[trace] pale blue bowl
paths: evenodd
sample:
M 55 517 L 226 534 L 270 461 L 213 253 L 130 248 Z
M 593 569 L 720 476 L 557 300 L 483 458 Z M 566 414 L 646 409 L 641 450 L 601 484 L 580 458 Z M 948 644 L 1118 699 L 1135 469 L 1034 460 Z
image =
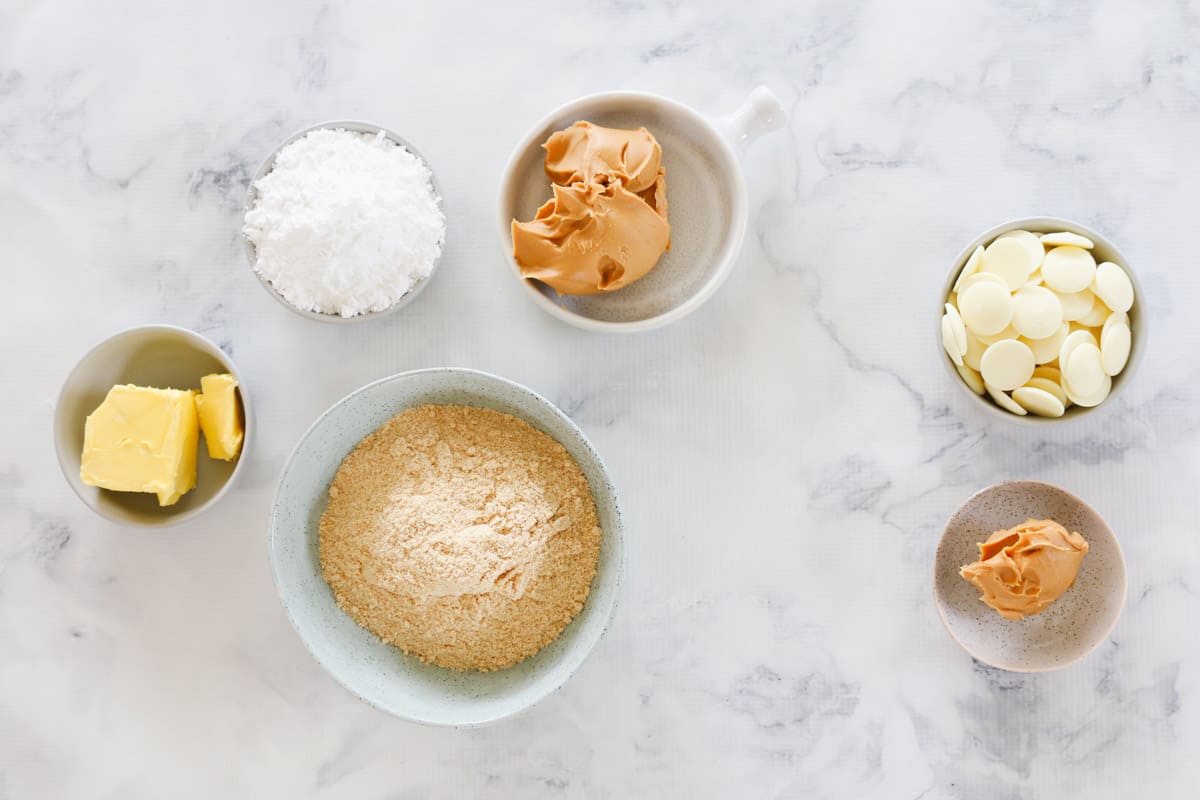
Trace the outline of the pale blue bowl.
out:
M 294 627 L 315 659 L 341 684 L 371 704 L 398 717 L 427 724 L 466 726 L 487 724 L 526 709 L 558 688 L 575 672 L 602 637 L 614 611 L 623 565 L 622 525 L 614 488 L 603 462 L 579 428 L 554 405 L 531 390 L 497 376 L 467 369 L 438 368 L 403 373 L 371 383 L 348 395 L 325 412 L 303 436 L 284 468 L 272 508 L 270 543 L 273 571 L 280 598 Z M 478 405 L 515 415 L 559 441 L 581 466 L 594 496 L 603 533 L 597 572 L 583 610 L 558 639 L 535 656 L 509 669 L 490 673 L 456 672 L 423 663 L 380 641 L 339 609 L 320 571 L 318 555 L 318 523 L 327 501 L 327 488 L 342 460 L 362 439 L 400 411 L 425 404 Z

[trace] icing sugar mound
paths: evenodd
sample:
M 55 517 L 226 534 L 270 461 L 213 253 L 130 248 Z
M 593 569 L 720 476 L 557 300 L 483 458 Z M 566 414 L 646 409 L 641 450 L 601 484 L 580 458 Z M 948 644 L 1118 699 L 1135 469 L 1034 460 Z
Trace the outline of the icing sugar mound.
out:
M 426 163 L 383 133 L 367 134 L 338 129 L 317 129 L 281 149 L 270 172 L 255 182 L 256 199 L 246 214 L 243 233 L 256 248 L 255 270 L 289 303 L 299 309 L 349 317 L 390 308 L 418 282 L 429 276 L 444 244 L 445 219 Z

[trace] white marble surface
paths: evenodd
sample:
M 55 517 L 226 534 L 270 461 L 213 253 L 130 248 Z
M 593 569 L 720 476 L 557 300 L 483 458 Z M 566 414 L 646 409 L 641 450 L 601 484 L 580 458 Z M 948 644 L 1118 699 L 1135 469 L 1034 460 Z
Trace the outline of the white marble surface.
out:
M 864 2 L 505 4 L 445 3 L 60 3 L 8 0 L 0 5 L 0 250 L 5 278 L 0 433 L 0 798 L 425 797 L 1100 798 L 1193 796 L 1200 771 L 1200 589 L 1195 521 L 1200 515 L 1200 271 L 1196 264 L 1196 189 L 1200 163 L 1200 3 L 1192 2 Z M 570 684 L 521 718 L 478 730 L 427 729 L 386 717 L 343 691 L 308 657 L 277 604 L 267 565 L 265 520 L 278 469 L 297 438 L 321 410 L 360 384 L 397 371 L 435 365 L 481 367 L 527 384 L 558 402 L 589 433 L 613 469 L 626 506 L 629 571 L 611 634 Z M 550 319 L 524 298 L 503 264 L 493 217 L 498 175 L 511 145 L 547 110 L 581 93 L 611 88 L 651 89 L 713 112 L 727 112 L 758 82 L 772 86 L 789 108 L 789 131 L 761 141 L 748 159 L 753 227 L 737 273 L 705 309 L 669 329 L 629 338 L 584 334 Z M 942 372 L 928 319 L 949 262 L 964 242 L 996 221 L 1033 212 L 1074 217 L 1113 236 L 1143 279 L 1152 324 L 1150 353 L 1135 382 L 1103 419 L 1067 428 L 1025 431 L 969 408 Z M 320 326 L 290 314 L 259 289 L 238 248 L 239 207 L 249 173 L 274 142 L 300 126 L 328 117 L 364 117 L 398 129 L 431 159 L 447 196 L 450 246 L 429 292 L 396 318 L 361 327 Z M 70 365 L 96 341 L 122 327 L 155 320 L 189 326 L 219 341 L 247 373 L 260 424 L 245 483 L 203 519 L 164 534 L 121 529 L 91 516 L 60 478 L 49 435 L 53 398 Z M 931 562 L 941 523 L 974 489 L 1013 476 L 1045 479 L 1079 492 L 1109 518 L 1129 558 L 1130 602 L 1110 641 L 1081 666 L 1042 676 L 1007 675 L 972 662 L 944 633 L 930 600 Z

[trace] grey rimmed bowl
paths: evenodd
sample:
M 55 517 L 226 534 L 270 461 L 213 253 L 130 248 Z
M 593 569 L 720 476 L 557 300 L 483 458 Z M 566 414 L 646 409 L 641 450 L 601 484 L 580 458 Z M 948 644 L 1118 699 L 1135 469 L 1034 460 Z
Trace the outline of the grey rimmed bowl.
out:
M 248 187 L 242 217 L 252 208 L 257 196 L 256 183 L 274 168 L 276 157 L 283 148 L 313 131 L 324 129 L 338 129 L 374 135 L 382 131 L 386 138 L 402 146 L 424 163 L 429 170 L 431 184 L 439 205 L 444 211 L 443 196 L 430 162 L 411 143 L 389 128 L 358 120 L 334 120 L 309 126 L 293 133 L 277 145 L 258 167 Z M 256 247 L 243 233 L 239 233 L 251 271 L 262 286 L 272 297 L 289 310 L 308 319 L 332 323 L 350 323 L 379 318 L 393 313 L 413 301 L 431 281 L 440 263 L 445 247 L 445 238 L 443 237 L 442 248 L 428 275 L 418 281 L 392 305 L 381 311 L 363 313 L 350 317 L 343 317 L 337 314 L 322 313 L 298 308 L 290 303 L 254 268 L 257 260 Z
M 1126 598 L 1127 584 L 1124 556 L 1116 536 L 1098 512 L 1074 494 L 1053 485 L 1036 481 L 1011 481 L 990 486 L 967 499 L 949 519 L 936 552 L 934 570 L 934 598 L 940 617 L 951 637 L 979 662 L 1010 671 L 1037 672 L 1063 668 L 1083 659 L 1108 639 L 1118 620 Z M 960 568 L 979 559 L 978 545 L 993 533 L 1032 519 L 1052 519 L 1084 537 L 1089 546 L 1073 585 L 1043 612 L 1018 620 L 1007 620 L 979 599 L 979 590 L 959 574 Z
M 309 652 L 339 683 L 374 706 L 401 718 L 426 724 L 468 726 L 490 723 L 524 710 L 560 687 L 579 667 L 603 636 L 616 605 L 624 559 L 622 524 L 615 491 L 604 463 L 580 429 L 557 407 L 528 388 L 496 376 L 467 369 L 441 368 L 406 372 L 371 383 L 346 396 L 321 415 L 301 439 L 283 469 L 271 513 L 270 546 L 275 585 L 288 616 Z M 422 662 L 381 641 L 340 610 L 321 572 L 318 551 L 320 518 L 326 506 L 328 487 L 344 457 L 366 436 L 403 410 L 426 404 L 461 404 L 490 408 L 517 416 L 560 442 L 581 467 L 595 499 L 602 531 L 599 563 L 585 607 L 556 640 L 534 656 L 506 670 L 488 673 L 456 672 Z
M 75 493 L 91 510 L 111 521 L 139 527 L 167 527 L 187 521 L 214 505 L 228 492 L 242 472 L 253 437 L 254 422 L 245 381 L 231 358 L 207 338 L 187 329 L 168 325 L 144 325 L 119 332 L 95 346 L 81 358 L 63 383 L 54 411 L 54 438 L 57 457 L 65 478 Z M 243 414 L 245 433 L 241 453 L 233 462 L 211 459 L 202 441 L 198 455 L 196 487 L 173 505 L 161 508 L 153 494 L 109 491 L 83 484 L 79 473 L 86 417 L 97 408 L 114 385 L 128 383 L 159 388 L 199 389 L 201 376 L 214 373 L 230 373 L 238 382 L 238 394 Z
M 1044 425 L 1078 420 L 1112 406 L 1114 400 L 1131 380 L 1144 355 L 1147 331 L 1145 294 L 1131 265 L 1109 238 L 1091 228 L 1068 219 L 1049 216 L 1038 216 L 1011 220 L 997 225 L 981 233 L 958 254 L 943 285 L 935 318 L 935 340 L 938 356 L 953 381 L 969 399 L 970 404 L 994 416 L 998 415 L 1011 422 L 1030 425 Z M 970 256 L 978 246 L 987 244 L 1002 234 L 1016 230 L 1027 230 L 1034 233 L 1068 231 L 1090 238 L 1095 245 L 1092 251 L 1097 262 L 1112 261 L 1123 267 L 1133 283 L 1135 299 L 1129 315 L 1132 344 L 1130 355 L 1124 370 L 1114 378 L 1109 396 L 1100 405 L 1090 408 L 1071 406 L 1061 418 L 1043 417 L 1032 414 L 1021 416 L 1002 409 L 986 395 L 977 395 L 967 386 L 946 354 L 942 344 L 940 323 L 943 307 L 961 270 Z

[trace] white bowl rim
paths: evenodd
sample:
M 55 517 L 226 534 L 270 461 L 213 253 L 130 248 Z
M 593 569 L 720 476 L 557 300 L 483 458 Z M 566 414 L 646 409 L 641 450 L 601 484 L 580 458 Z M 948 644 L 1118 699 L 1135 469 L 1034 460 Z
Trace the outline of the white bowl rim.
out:
M 555 317 L 581 329 L 599 332 L 631 333 L 657 329 L 690 315 L 712 297 L 730 275 L 739 260 L 748 224 L 747 188 L 742 163 L 736 151 L 718 125 L 687 104 L 655 93 L 639 91 L 617 90 L 584 95 L 557 107 L 533 125 L 513 150 L 503 170 L 497 199 L 500 242 L 510 271 L 537 305 Z M 707 128 L 717 142 L 722 156 L 727 159 L 737 178 L 734 186 L 728 187 L 732 201 L 732 228 L 725 242 L 723 261 L 714 274 L 687 299 L 670 310 L 646 319 L 627 321 L 598 320 L 575 313 L 558 305 L 530 284 L 522 274 L 512 255 L 511 227 L 512 219 L 504 214 L 504 197 L 513 180 L 516 165 L 531 147 L 539 145 L 538 134 L 565 115 L 570 115 L 597 101 L 650 101 L 666 106 L 687 118 L 697 126 Z
M 957 506 L 947 519 L 935 549 L 931 589 L 935 608 L 944 627 L 950 638 L 975 660 L 989 667 L 1015 673 L 1032 674 L 1057 671 L 1074 665 L 1086 659 L 1111 637 L 1124 612 L 1128 594 L 1128 569 L 1123 549 L 1115 532 L 1102 515 L 1075 493 L 1055 484 L 1033 479 L 1010 479 L 993 484 L 977 491 Z M 964 508 L 983 495 L 1003 487 L 1018 485 L 1035 485 L 1061 492 L 1092 513 L 1104 525 L 1115 547 L 1121 569 L 1120 573 L 1121 593 L 1117 612 L 1105 632 L 1075 657 L 1067 661 L 1044 668 L 1023 668 L 996 665 L 970 648 L 956 635 L 947 618 L 945 609 L 938 596 L 937 587 L 938 561 L 937 556 L 949 530 L 949 521 Z
M 1015 218 L 992 226 L 977 236 L 959 252 L 943 285 L 939 303 L 939 310 L 946 304 L 953 284 L 970 254 L 981 244 L 986 244 L 1001 234 L 1011 231 L 1025 229 L 1029 226 L 1059 226 L 1061 230 L 1078 233 L 1092 240 L 1112 253 L 1131 280 L 1137 305 L 1136 334 L 1130 357 L 1108 397 L 1097 406 L 1086 408 L 1074 406 L 1061 417 L 1055 418 L 1029 414 L 1021 416 L 1001 408 L 988 397 L 975 394 L 958 373 L 956 368 L 947 356 L 941 338 L 941 313 L 934 315 L 936 324 L 935 339 L 938 356 L 951 378 L 976 406 L 985 407 L 990 414 L 999 416 L 1014 424 L 1038 426 L 1072 424 L 1096 412 L 1111 410 L 1115 399 L 1133 378 L 1144 356 L 1148 330 L 1148 315 L 1145 309 L 1145 294 L 1134 270 L 1125 256 L 1108 237 L 1086 225 L 1061 217 L 1046 215 Z
M 608 632 L 620 601 L 620 592 L 626 564 L 623 518 L 616 489 L 607 466 L 589 439 L 567 414 L 543 395 L 519 383 L 487 371 L 460 367 L 430 367 L 404 371 L 369 382 L 346 394 L 323 411 L 301 436 L 289 454 L 279 475 L 276 490 L 272 498 L 268 542 L 273 583 L 289 622 L 307 652 L 337 684 L 373 708 L 406 721 L 433 727 L 471 728 L 482 727 L 521 715 L 557 692 L 591 657 Z M 424 374 L 468 374 L 505 385 L 531 397 L 561 419 L 579 438 L 599 468 L 611 490 L 614 531 L 604 530 L 604 536 L 612 536 L 617 549 L 617 560 L 612 581 L 612 600 L 608 609 L 603 611 L 601 629 L 573 669 L 560 681 L 555 683 L 525 705 L 500 714 L 466 722 L 447 722 L 400 712 L 377 703 L 346 682 L 313 651 L 297 623 L 296 618 L 282 591 L 276 549 L 276 517 L 285 476 L 290 470 L 301 447 L 334 410 L 349 399 L 382 384 Z
M 96 343 L 80 357 L 65 378 L 56 396 L 53 435 L 56 454 L 61 472 L 75 495 L 91 510 L 106 520 L 123 526 L 147 529 L 161 529 L 174 527 L 189 521 L 214 505 L 228 492 L 241 475 L 251 441 L 254 425 L 251 404 L 241 373 L 232 357 L 205 336 L 186 328 L 171 324 L 154 323 L 132 326 L 115 332 Z M 237 380 L 242 404 L 244 431 L 242 447 L 233 470 L 221 488 L 203 504 L 180 514 L 164 517 L 161 522 L 141 523 L 113 516 L 84 497 L 76 486 L 67 468 L 64 444 L 58 435 L 57 419 L 65 393 L 76 373 L 93 354 L 111 341 L 133 333 L 149 330 L 172 331 L 202 345 L 202 349 L 210 350 Z
M 432 280 L 444 256 L 448 232 L 443 230 L 442 247 L 427 276 L 422 278 L 394 303 L 386 309 L 362 313 L 349 317 L 297 308 L 285 299 L 255 268 L 256 250 L 243 231 L 245 217 L 256 197 L 255 183 L 274 169 L 275 160 L 280 151 L 297 140 L 316 130 L 328 129 L 370 134 L 382 132 L 385 137 L 409 151 L 426 166 L 438 206 L 442 209 L 446 230 L 450 226 L 445 214 L 444 197 L 430 161 L 413 144 L 390 128 L 364 120 L 336 119 L 316 123 L 295 131 L 276 145 L 260 163 L 247 187 L 238 229 L 238 235 L 252 273 L 267 292 L 285 308 L 307 319 L 334 324 L 347 324 L 377 319 L 391 314 L 412 302 Z

